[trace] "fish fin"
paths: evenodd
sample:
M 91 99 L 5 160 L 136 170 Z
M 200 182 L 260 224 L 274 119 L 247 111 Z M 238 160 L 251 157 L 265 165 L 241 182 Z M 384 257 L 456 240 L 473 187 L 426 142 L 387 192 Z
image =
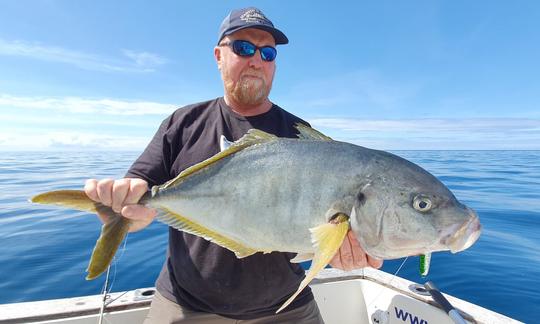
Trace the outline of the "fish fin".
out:
M 309 283 L 330 261 L 334 256 L 340 247 L 349 229 L 348 216 L 339 213 L 331 222 L 310 229 L 313 246 L 315 249 L 314 257 L 309 271 L 297 290 L 276 312 L 277 313 L 281 311 L 288 306 Z
M 174 187 L 183 182 L 186 177 L 226 157 L 244 149 L 244 148 L 274 140 L 279 137 L 257 129 L 250 129 L 246 134 L 237 141 L 232 143 L 229 147 L 213 156 L 182 171 L 177 177 L 169 181 L 156 189 L 161 190 Z
M 225 136 L 223 135 L 221 135 L 220 138 L 220 151 L 223 151 L 229 148 L 233 143 L 233 142 L 227 140 Z
M 98 212 L 107 217 L 107 223 L 102 226 L 101 233 L 93 250 L 87 270 L 88 274 L 86 279 L 91 280 L 97 277 L 106 270 L 113 258 L 120 244 L 128 232 L 130 221 L 119 214 L 114 212 L 111 207 L 95 202 L 88 197 L 84 191 L 76 190 L 60 190 L 43 193 L 35 196 L 30 199 L 31 202 L 41 204 L 56 205 L 93 213 Z
M 59 190 L 55 191 L 51 191 L 36 195 L 30 199 L 30 202 L 42 204 L 55 205 L 93 213 L 96 213 L 98 209 L 105 207 L 105 206 L 92 200 L 86 195 L 84 191 L 78 190 Z
M 237 258 L 243 258 L 259 252 L 259 251 L 244 245 L 226 236 L 205 227 L 177 213 L 172 212 L 164 208 L 159 209 L 163 212 L 158 213 L 157 218 L 161 221 L 176 229 L 195 235 L 199 236 L 205 239 L 223 247 L 235 253 Z
M 307 261 L 312 260 L 314 256 L 314 253 L 298 253 L 294 258 L 289 261 L 292 263 L 299 263 Z
M 328 141 L 333 141 L 332 138 L 331 138 L 312 128 L 301 123 L 296 123 L 295 127 L 299 132 L 298 138 L 303 139 L 315 140 Z
M 111 207 L 106 210 L 100 210 L 100 212 L 108 216 L 108 221 L 102 227 L 100 236 L 97 241 L 92 253 L 89 264 L 86 270 L 88 274 L 87 275 L 86 280 L 91 280 L 96 278 L 104 272 L 111 263 L 118 248 L 126 236 L 129 230 L 130 220 L 113 211 Z

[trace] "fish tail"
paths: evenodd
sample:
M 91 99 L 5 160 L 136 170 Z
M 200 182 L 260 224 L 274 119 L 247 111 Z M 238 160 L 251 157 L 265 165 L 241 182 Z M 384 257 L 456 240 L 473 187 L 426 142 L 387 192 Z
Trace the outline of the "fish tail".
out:
M 130 220 L 113 211 L 112 208 L 92 200 L 86 195 L 84 191 L 76 190 L 59 190 L 43 193 L 35 196 L 30 199 L 31 203 L 35 203 L 60 206 L 93 213 L 99 213 L 102 219 L 107 219 L 101 229 L 101 233 L 93 250 L 87 270 L 87 280 L 91 280 L 96 278 L 105 271 L 110 264 L 119 246 L 125 237 L 129 229 Z

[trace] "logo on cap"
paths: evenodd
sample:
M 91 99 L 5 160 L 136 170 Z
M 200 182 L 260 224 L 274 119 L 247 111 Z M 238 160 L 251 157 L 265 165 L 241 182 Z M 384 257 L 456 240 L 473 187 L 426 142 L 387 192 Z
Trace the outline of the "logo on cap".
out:
M 256 9 L 252 9 L 248 10 L 240 16 L 241 20 L 247 23 L 256 23 L 268 25 L 272 25 L 272 24 L 266 16 L 260 11 Z

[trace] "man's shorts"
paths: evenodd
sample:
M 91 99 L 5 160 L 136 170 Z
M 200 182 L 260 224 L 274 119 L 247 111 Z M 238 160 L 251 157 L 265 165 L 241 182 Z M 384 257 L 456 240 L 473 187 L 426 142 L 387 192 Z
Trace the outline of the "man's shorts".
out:
M 255 319 L 245 320 L 237 320 L 214 314 L 199 312 L 188 310 L 162 296 L 159 292 L 156 291 L 151 304 L 149 312 L 145 320 L 144 324 L 164 324 L 168 323 L 195 324 L 255 324 L 286 323 L 317 324 L 324 324 L 324 323 L 316 303 L 313 299 L 310 303 L 290 311 Z

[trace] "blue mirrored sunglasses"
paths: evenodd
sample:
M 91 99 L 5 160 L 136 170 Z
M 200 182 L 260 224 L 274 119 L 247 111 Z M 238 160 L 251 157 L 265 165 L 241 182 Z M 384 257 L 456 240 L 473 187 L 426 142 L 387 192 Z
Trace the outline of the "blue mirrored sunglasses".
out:
M 277 49 L 271 46 L 266 46 L 258 47 L 252 43 L 248 41 L 244 40 L 234 40 L 234 41 L 226 43 L 221 44 L 221 46 L 230 46 L 235 54 L 244 57 L 252 57 L 258 49 L 262 60 L 269 62 L 274 61 L 277 55 Z

